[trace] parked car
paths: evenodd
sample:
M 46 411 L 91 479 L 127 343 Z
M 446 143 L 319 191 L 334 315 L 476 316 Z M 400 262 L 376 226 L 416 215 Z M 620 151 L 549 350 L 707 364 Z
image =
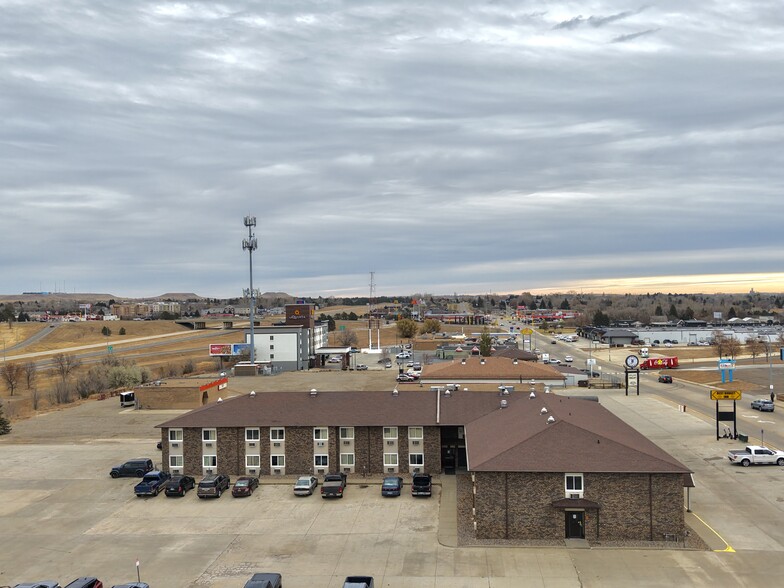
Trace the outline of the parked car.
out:
M 355 369 L 358 371 L 364 371 L 368 370 L 368 366 L 364 364 L 358 364 Z
M 281 574 L 275 573 L 256 573 L 245 583 L 244 588 L 282 588 L 282 578 Z
M 397 359 L 411 359 L 411 357 L 412 357 L 410 353 L 406 351 L 405 351 L 398 353 L 396 356 Z
M 243 476 L 237 479 L 232 489 L 232 496 L 237 497 L 248 496 L 252 495 L 253 491 L 259 487 L 259 480 L 257 477 Z
M 384 361 L 384 367 L 387 368 L 387 369 L 392 367 L 392 361 L 389 359 L 388 359 Z
M 397 383 L 398 382 L 413 382 L 417 380 L 417 379 L 418 378 L 411 374 L 403 373 L 404 374 L 399 374 L 396 378 Z
M 341 357 L 337 356 L 332 356 L 326 361 L 329 363 L 341 363 L 342 360 Z
M 137 458 L 128 461 L 120 465 L 111 468 L 110 475 L 112 478 L 125 477 L 142 477 L 148 472 L 154 470 L 154 465 L 152 460 L 148 458 Z
M 778 466 L 784 466 L 784 451 L 770 449 L 763 446 L 747 446 L 743 449 L 739 450 L 729 450 L 728 457 L 731 463 L 739 464 L 745 468 L 752 464 L 774 464 Z
M 402 477 L 396 476 L 388 476 L 383 479 L 381 490 L 382 496 L 400 496 L 402 491 L 403 481 Z
M 751 408 L 757 410 L 764 412 L 774 412 L 775 406 L 773 401 L 766 399 L 756 399 L 751 402 Z
M 38 582 L 29 582 L 16 584 L 13 588 L 61 588 L 59 582 L 55 581 L 40 581 Z
M 660 375 L 658 378 L 658 382 L 663 383 L 671 384 L 673 381 L 672 377 L 668 375 Z
M 188 490 L 195 488 L 195 480 L 193 477 L 185 475 L 175 475 L 170 478 L 165 485 L 164 492 L 166 496 L 184 496 Z
M 414 474 L 412 479 L 411 492 L 412 496 L 432 496 L 432 475 L 424 473 Z
M 197 490 L 197 496 L 200 498 L 214 497 L 219 498 L 223 491 L 227 491 L 229 489 L 230 481 L 229 477 L 225 475 L 219 474 L 217 475 L 210 475 L 206 476 L 199 482 Z
M 298 496 L 307 496 L 312 495 L 318 485 L 318 479 L 314 476 L 301 476 L 296 481 L 294 487 L 294 494 Z
M 157 496 L 165 486 L 166 482 L 170 479 L 170 475 L 168 472 L 158 471 L 152 471 L 145 474 L 141 481 L 134 486 L 134 492 L 137 497 L 152 496 Z
M 570 363 L 574 361 L 574 360 L 573 356 L 569 355 L 567 355 L 564 357 L 564 361 L 568 363 Z
M 103 583 L 95 577 L 81 577 L 71 582 L 64 587 L 66 588 L 103 588 Z
M 374 588 L 374 581 L 373 577 L 365 576 L 350 576 L 345 579 L 343 586 L 343 588 Z
M 123 584 L 115 585 L 111 588 L 150 588 L 149 584 L 142 582 L 132 582 Z

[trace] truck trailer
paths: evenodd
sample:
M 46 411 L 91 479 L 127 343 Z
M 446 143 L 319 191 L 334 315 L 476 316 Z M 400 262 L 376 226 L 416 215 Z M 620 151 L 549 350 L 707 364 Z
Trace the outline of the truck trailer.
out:
M 666 369 L 677 368 L 679 364 L 677 357 L 674 356 L 670 357 L 649 358 L 640 362 L 639 367 L 641 370 L 654 369 Z

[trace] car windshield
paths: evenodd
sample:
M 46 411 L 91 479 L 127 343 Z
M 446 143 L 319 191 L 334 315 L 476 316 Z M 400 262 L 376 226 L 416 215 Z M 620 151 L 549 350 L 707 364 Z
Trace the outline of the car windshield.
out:
M 235 483 L 235 487 L 245 487 L 249 485 L 249 481 L 247 480 L 239 480 Z
M 398 483 L 396 480 L 384 480 L 383 485 L 387 487 L 397 487 Z
M 296 485 L 301 486 L 309 486 L 310 482 L 310 480 L 308 479 L 298 479 L 296 483 Z

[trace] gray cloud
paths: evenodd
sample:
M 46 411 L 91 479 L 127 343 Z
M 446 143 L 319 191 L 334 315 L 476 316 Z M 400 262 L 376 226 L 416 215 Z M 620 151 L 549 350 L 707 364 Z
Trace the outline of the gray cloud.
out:
M 379 293 L 508 291 L 632 276 L 777 271 L 780 264 L 758 252 L 782 249 L 778 221 L 784 214 L 780 106 L 782 82 L 774 69 L 782 56 L 776 24 L 763 4 L 727 14 L 717 13 L 718 2 L 694 8 L 668 0 L 641 13 L 638 5 L 598 4 L 592 11 L 612 16 L 579 18 L 579 35 L 560 25 L 569 6 L 494 2 L 470 7 L 391 1 L 375 7 L 309 2 L 146 3 L 30 2 L 7 3 L 0 24 L 0 174 L 0 230 L 4 244 L 3 292 L 51 290 L 59 283 L 78 290 L 143 296 L 178 290 L 214 296 L 237 296 L 247 281 L 247 256 L 241 248 L 244 214 L 258 216 L 254 280 L 263 290 L 284 290 L 303 295 L 330 292 L 367 293 L 368 273 L 375 270 Z M 603 25 L 632 14 L 639 33 L 621 34 L 610 45 Z M 726 249 L 723 261 L 690 253 Z M 625 41 L 647 33 L 645 48 Z M 724 17 L 739 23 L 731 32 L 724 27 Z
M 655 28 L 657 29 L 650 29 L 634 33 L 622 35 L 615 37 L 610 41 L 613 43 L 621 43 L 630 41 L 638 38 L 644 36 L 652 34 L 657 32 L 661 29 Z

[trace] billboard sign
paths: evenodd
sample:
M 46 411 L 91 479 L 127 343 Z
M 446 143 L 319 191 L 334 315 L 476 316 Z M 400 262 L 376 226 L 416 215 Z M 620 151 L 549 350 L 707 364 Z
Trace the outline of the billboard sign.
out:
M 250 349 L 250 344 L 238 344 L 209 344 L 209 356 L 237 356 Z

